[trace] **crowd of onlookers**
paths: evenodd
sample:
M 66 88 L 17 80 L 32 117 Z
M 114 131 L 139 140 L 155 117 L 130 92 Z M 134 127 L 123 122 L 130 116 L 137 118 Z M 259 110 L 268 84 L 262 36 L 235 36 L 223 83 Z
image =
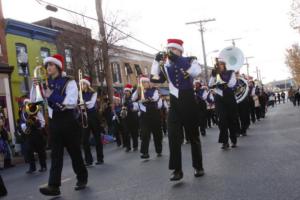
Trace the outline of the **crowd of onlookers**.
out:
M 300 88 L 295 89 L 292 87 L 291 87 L 288 92 L 288 99 L 292 102 L 294 106 L 300 106 Z

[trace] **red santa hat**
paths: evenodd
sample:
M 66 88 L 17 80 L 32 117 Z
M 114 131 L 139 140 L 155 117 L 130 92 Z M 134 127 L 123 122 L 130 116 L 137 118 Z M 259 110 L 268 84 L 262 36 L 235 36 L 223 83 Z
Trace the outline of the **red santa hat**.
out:
M 89 77 L 85 77 L 79 81 L 82 83 L 86 83 L 89 87 L 91 84 L 91 78 Z
M 181 51 L 182 53 L 184 50 L 183 45 L 183 41 L 179 39 L 168 39 L 167 41 L 168 45 L 167 43 L 167 48 L 175 48 Z
M 140 78 L 140 82 L 150 82 L 150 79 L 146 76 L 141 76 Z
M 115 93 L 113 97 L 113 100 L 116 101 L 120 101 L 121 99 L 120 94 L 116 93 Z
M 64 58 L 63 56 L 59 54 L 56 54 L 45 58 L 43 63 L 46 67 L 46 64 L 50 62 L 53 63 L 59 67 L 60 67 L 61 70 L 64 71 Z
M 133 88 L 134 87 L 130 84 L 126 84 L 124 88 L 124 92 L 127 91 L 132 92 Z

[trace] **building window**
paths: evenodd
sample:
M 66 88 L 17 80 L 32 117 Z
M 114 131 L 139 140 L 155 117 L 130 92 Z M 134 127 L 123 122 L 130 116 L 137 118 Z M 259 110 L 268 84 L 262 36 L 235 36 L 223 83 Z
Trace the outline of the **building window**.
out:
M 72 53 L 71 49 L 65 49 L 65 57 L 66 65 L 66 69 L 71 69 L 72 67 Z
M 48 57 L 50 56 L 50 49 L 43 47 L 42 47 L 40 51 L 40 55 L 42 59 L 43 60 Z
M 129 63 L 125 63 L 125 70 L 126 68 L 125 72 L 126 70 L 126 75 L 129 75 L 133 73 L 133 71 Z
M 120 65 L 117 63 L 112 63 L 111 65 L 112 69 L 113 81 L 115 83 L 120 83 L 122 82 L 121 78 L 121 74 Z
M 17 43 L 16 46 L 16 53 L 17 61 L 18 71 L 19 75 L 24 75 L 24 72 L 21 66 L 21 64 L 18 58 L 19 58 L 20 55 L 25 53 L 26 55 L 27 53 L 27 49 L 26 45 L 21 43 Z M 29 75 L 28 66 L 26 69 L 26 74 Z
M 138 76 L 143 74 L 141 69 L 139 65 L 137 64 L 133 65 L 135 66 L 136 74 Z

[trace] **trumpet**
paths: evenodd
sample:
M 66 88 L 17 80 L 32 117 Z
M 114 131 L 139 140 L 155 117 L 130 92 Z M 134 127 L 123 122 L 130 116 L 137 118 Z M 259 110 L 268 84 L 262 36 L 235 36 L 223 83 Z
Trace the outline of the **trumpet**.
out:
M 88 121 L 87 110 L 86 105 L 83 99 L 83 92 L 82 90 L 83 86 L 83 82 L 80 80 L 83 80 L 82 70 L 80 68 L 78 71 L 79 88 L 79 107 L 80 111 L 81 123 L 83 128 L 87 128 L 88 126 Z
M 43 96 L 42 88 L 43 89 L 47 89 L 48 85 L 48 80 L 46 68 L 41 65 L 38 66 L 36 66 L 33 72 L 33 76 L 38 82 L 39 83 L 34 86 L 35 88 L 35 98 L 31 103 L 27 103 L 25 106 L 25 112 L 29 115 L 34 115 L 38 113 L 41 109 L 40 105 L 47 105 L 46 99 Z
M 40 104 L 38 103 L 44 102 L 44 98 L 42 94 L 42 88 L 45 89 L 48 87 L 48 82 L 47 73 L 46 68 L 40 65 L 40 66 L 35 67 L 33 74 L 34 74 L 34 78 L 38 80 L 39 82 L 39 84 L 35 85 L 36 98 L 34 102 L 35 103 Z

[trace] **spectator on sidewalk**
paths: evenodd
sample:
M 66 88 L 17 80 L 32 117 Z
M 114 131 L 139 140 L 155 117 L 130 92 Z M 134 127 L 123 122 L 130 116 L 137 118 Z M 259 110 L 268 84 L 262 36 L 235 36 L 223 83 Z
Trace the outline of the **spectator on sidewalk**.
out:
M 7 130 L 6 130 L 4 126 L 4 122 L 3 119 L 0 119 L 0 153 L 4 155 L 4 169 L 7 168 L 13 167 L 15 165 L 12 165 L 11 151 L 9 143 L 9 134 Z
M 277 93 L 277 99 L 279 105 L 281 102 L 281 97 L 280 93 Z

